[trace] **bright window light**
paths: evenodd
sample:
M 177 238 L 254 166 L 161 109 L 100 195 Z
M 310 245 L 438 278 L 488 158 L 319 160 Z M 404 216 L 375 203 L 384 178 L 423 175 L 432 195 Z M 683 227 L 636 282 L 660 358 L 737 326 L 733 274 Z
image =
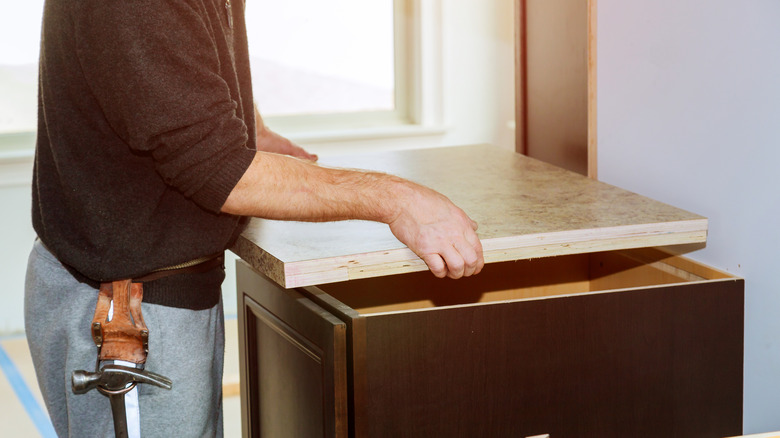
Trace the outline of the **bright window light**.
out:
M 348 113 L 395 110 L 394 39 L 394 6 L 392 0 L 284 0 L 253 0 L 247 2 L 246 16 L 252 66 L 254 95 L 263 116 Z
M 40 27 L 44 0 L 24 0 L 4 7 L 5 11 L 0 16 L 0 88 L 0 133 L 28 132 L 35 130 L 37 117 L 37 68 L 40 39 Z

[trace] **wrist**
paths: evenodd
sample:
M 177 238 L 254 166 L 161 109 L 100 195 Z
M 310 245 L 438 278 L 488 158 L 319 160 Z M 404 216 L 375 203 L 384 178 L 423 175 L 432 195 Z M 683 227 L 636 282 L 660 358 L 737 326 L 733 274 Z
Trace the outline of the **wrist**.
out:
M 380 209 L 378 218 L 376 220 L 383 223 L 390 224 L 396 222 L 403 213 L 405 208 L 412 202 L 416 192 L 414 183 L 396 176 L 390 175 L 383 175 L 387 181 L 380 186 L 378 196 Z

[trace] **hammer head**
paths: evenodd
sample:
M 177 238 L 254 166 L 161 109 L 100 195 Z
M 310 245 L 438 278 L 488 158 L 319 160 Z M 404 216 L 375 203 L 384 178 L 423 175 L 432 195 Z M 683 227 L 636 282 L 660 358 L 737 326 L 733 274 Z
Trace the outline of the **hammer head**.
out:
M 134 384 L 141 383 L 151 384 L 169 390 L 172 388 L 172 381 L 163 376 L 140 369 L 118 365 L 109 365 L 96 372 L 90 372 L 82 370 L 77 370 L 72 373 L 72 389 L 75 394 L 82 394 L 96 388 L 102 389 L 108 391 L 120 391 L 127 388 Z
M 82 370 L 77 370 L 72 373 L 72 391 L 76 394 L 83 394 L 97 387 L 103 375 L 102 371 L 94 372 L 90 372 Z

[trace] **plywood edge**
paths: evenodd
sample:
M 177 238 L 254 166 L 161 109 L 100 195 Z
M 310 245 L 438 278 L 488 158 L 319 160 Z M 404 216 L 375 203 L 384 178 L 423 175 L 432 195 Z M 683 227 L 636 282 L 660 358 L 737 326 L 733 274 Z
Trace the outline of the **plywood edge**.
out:
M 493 239 L 483 240 L 484 253 L 495 253 L 499 251 L 528 253 L 530 258 L 547 256 L 545 248 L 558 249 L 554 255 L 644 247 L 706 242 L 708 223 L 706 217 L 688 220 L 585 229 L 569 230 L 557 232 L 524 235 Z M 594 251 L 576 251 L 592 248 Z M 663 241 L 669 241 L 669 244 L 658 244 Z M 575 250 L 571 252 L 566 248 Z
M 254 269 L 262 273 L 276 283 L 283 287 L 287 287 L 284 262 L 274 256 L 261 248 L 250 240 L 243 236 L 239 236 L 236 241 L 230 249 L 234 253 L 248 264 Z
M 624 249 L 699 243 L 706 242 L 708 223 L 706 218 L 691 220 L 554 232 L 481 240 L 486 263 Z M 422 271 L 427 269 L 426 264 L 408 248 L 313 260 L 284 263 L 285 287 L 301 287 L 342 281 Z
M 349 255 L 322 259 L 285 263 L 285 269 L 286 281 L 289 287 L 300 287 L 344 281 L 361 278 L 366 278 L 426 270 L 427 266 L 416 254 L 407 248 Z

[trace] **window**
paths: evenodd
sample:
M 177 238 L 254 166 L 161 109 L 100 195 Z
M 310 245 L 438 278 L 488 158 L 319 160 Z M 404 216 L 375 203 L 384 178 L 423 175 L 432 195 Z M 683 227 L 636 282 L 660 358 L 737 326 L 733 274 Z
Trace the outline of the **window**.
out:
M 35 131 L 37 116 L 37 69 L 40 35 L 40 28 L 43 0 L 26 0 L 6 7 L 0 18 L 0 48 L 0 107 L 0 134 Z
M 405 30 L 404 11 L 410 0 L 285 0 L 249 0 L 246 15 L 253 76 L 254 94 L 261 112 L 273 125 L 300 131 L 302 126 L 312 129 L 371 126 L 403 123 L 409 118 L 405 47 L 408 34 Z

